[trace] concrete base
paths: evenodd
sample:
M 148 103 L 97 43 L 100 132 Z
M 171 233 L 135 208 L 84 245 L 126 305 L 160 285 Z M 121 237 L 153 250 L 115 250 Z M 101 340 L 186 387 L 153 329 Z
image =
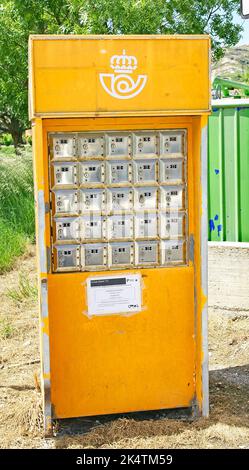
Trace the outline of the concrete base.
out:
M 208 242 L 208 294 L 209 298 L 208 303 L 211 308 L 249 313 L 249 243 L 217 242 Z

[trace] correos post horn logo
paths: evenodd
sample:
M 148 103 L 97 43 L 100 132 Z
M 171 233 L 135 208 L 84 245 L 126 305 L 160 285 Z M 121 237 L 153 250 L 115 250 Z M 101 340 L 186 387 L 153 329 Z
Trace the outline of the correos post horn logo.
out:
M 138 66 L 138 62 L 136 56 L 130 56 L 126 55 L 126 51 L 124 49 L 122 55 L 112 55 L 110 62 L 110 66 L 114 71 L 114 73 L 103 73 L 99 74 L 101 84 L 107 93 L 113 97 L 119 99 L 130 99 L 138 95 L 143 89 L 147 81 L 147 75 L 139 75 L 135 81 L 131 76 Z

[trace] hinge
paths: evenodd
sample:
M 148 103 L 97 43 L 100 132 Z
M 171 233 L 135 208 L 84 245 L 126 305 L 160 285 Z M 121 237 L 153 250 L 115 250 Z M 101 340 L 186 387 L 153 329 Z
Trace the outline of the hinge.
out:
M 189 238 L 189 260 L 193 262 L 194 262 L 194 237 L 192 233 Z
M 49 273 L 51 269 L 51 250 L 48 246 L 46 250 L 47 252 L 47 272 Z

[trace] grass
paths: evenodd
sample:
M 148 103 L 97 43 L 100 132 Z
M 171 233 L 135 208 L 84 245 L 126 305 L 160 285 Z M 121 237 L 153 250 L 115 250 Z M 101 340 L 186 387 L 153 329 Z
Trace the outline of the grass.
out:
M 15 330 L 13 326 L 8 319 L 1 319 L 0 322 L 0 338 L 3 339 L 8 339 L 12 337 Z
M 7 289 L 7 296 L 13 300 L 16 304 L 22 303 L 27 300 L 35 300 L 37 297 L 37 290 L 36 286 L 32 285 L 31 283 L 25 274 L 21 273 L 19 274 L 19 278 L 18 287 L 16 288 L 11 288 Z
M 28 145 L 21 151 L 20 155 L 15 155 L 13 146 L 4 147 L 0 146 L 0 274 L 11 269 L 17 257 L 21 255 L 25 250 L 27 241 L 34 241 L 34 233 L 35 229 L 34 214 L 33 179 L 31 147 Z
M 24 253 L 26 245 L 26 238 L 24 234 L 18 232 L 10 225 L 4 219 L 0 218 L 0 273 L 7 271 L 12 267 L 15 259 Z

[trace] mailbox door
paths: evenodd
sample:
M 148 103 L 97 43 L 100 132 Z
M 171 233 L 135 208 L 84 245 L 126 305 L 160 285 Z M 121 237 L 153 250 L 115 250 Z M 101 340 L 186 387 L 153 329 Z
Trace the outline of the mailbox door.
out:
M 46 212 L 44 221 L 47 256 L 51 253 L 49 272 L 44 274 L 47 285 L 47 300 L 49 347 L 49 376 L 52 417 L 62 418 L 165 408 L 191 407 L 195 401 L 200 408 L 202 403 L 201 366 L 201 305 L 200 255 L 201 185 L 200 149 L 202 122 L 201 117 L 120 118 L 84 119 L 46 119 L 41 128 L 36 128 L 36 142 L 43 142 L 36 163 L 39 185 L 43 188 L 46 207 L 52 207 L 50 213 Z M 118 306 L 125 295 L 122 286 L 133 274 L 139 285 L 141 305 L 135 313 L 128 312 L 97 314 L 89 310 L 87 286 L 91 283 L 102 289 L 104 299 L 109 299 L 108 283 L 121 283 L 120 291 L 114 291 L 113 304 Z M 77 168 L 68 188 L 52 184 L 50 168 L 57 168 L 57 164 Z M 96 171 L 93 178 L 84 177 L 85 169 L 98 164 L 101 170 Z M 66 225 L 61 233 L 63 223 L 72 224 L 72 230 Z M 144 171 L 143 181 L 138 176 Z M 101 278 L 106 286 L 101 286 Z

